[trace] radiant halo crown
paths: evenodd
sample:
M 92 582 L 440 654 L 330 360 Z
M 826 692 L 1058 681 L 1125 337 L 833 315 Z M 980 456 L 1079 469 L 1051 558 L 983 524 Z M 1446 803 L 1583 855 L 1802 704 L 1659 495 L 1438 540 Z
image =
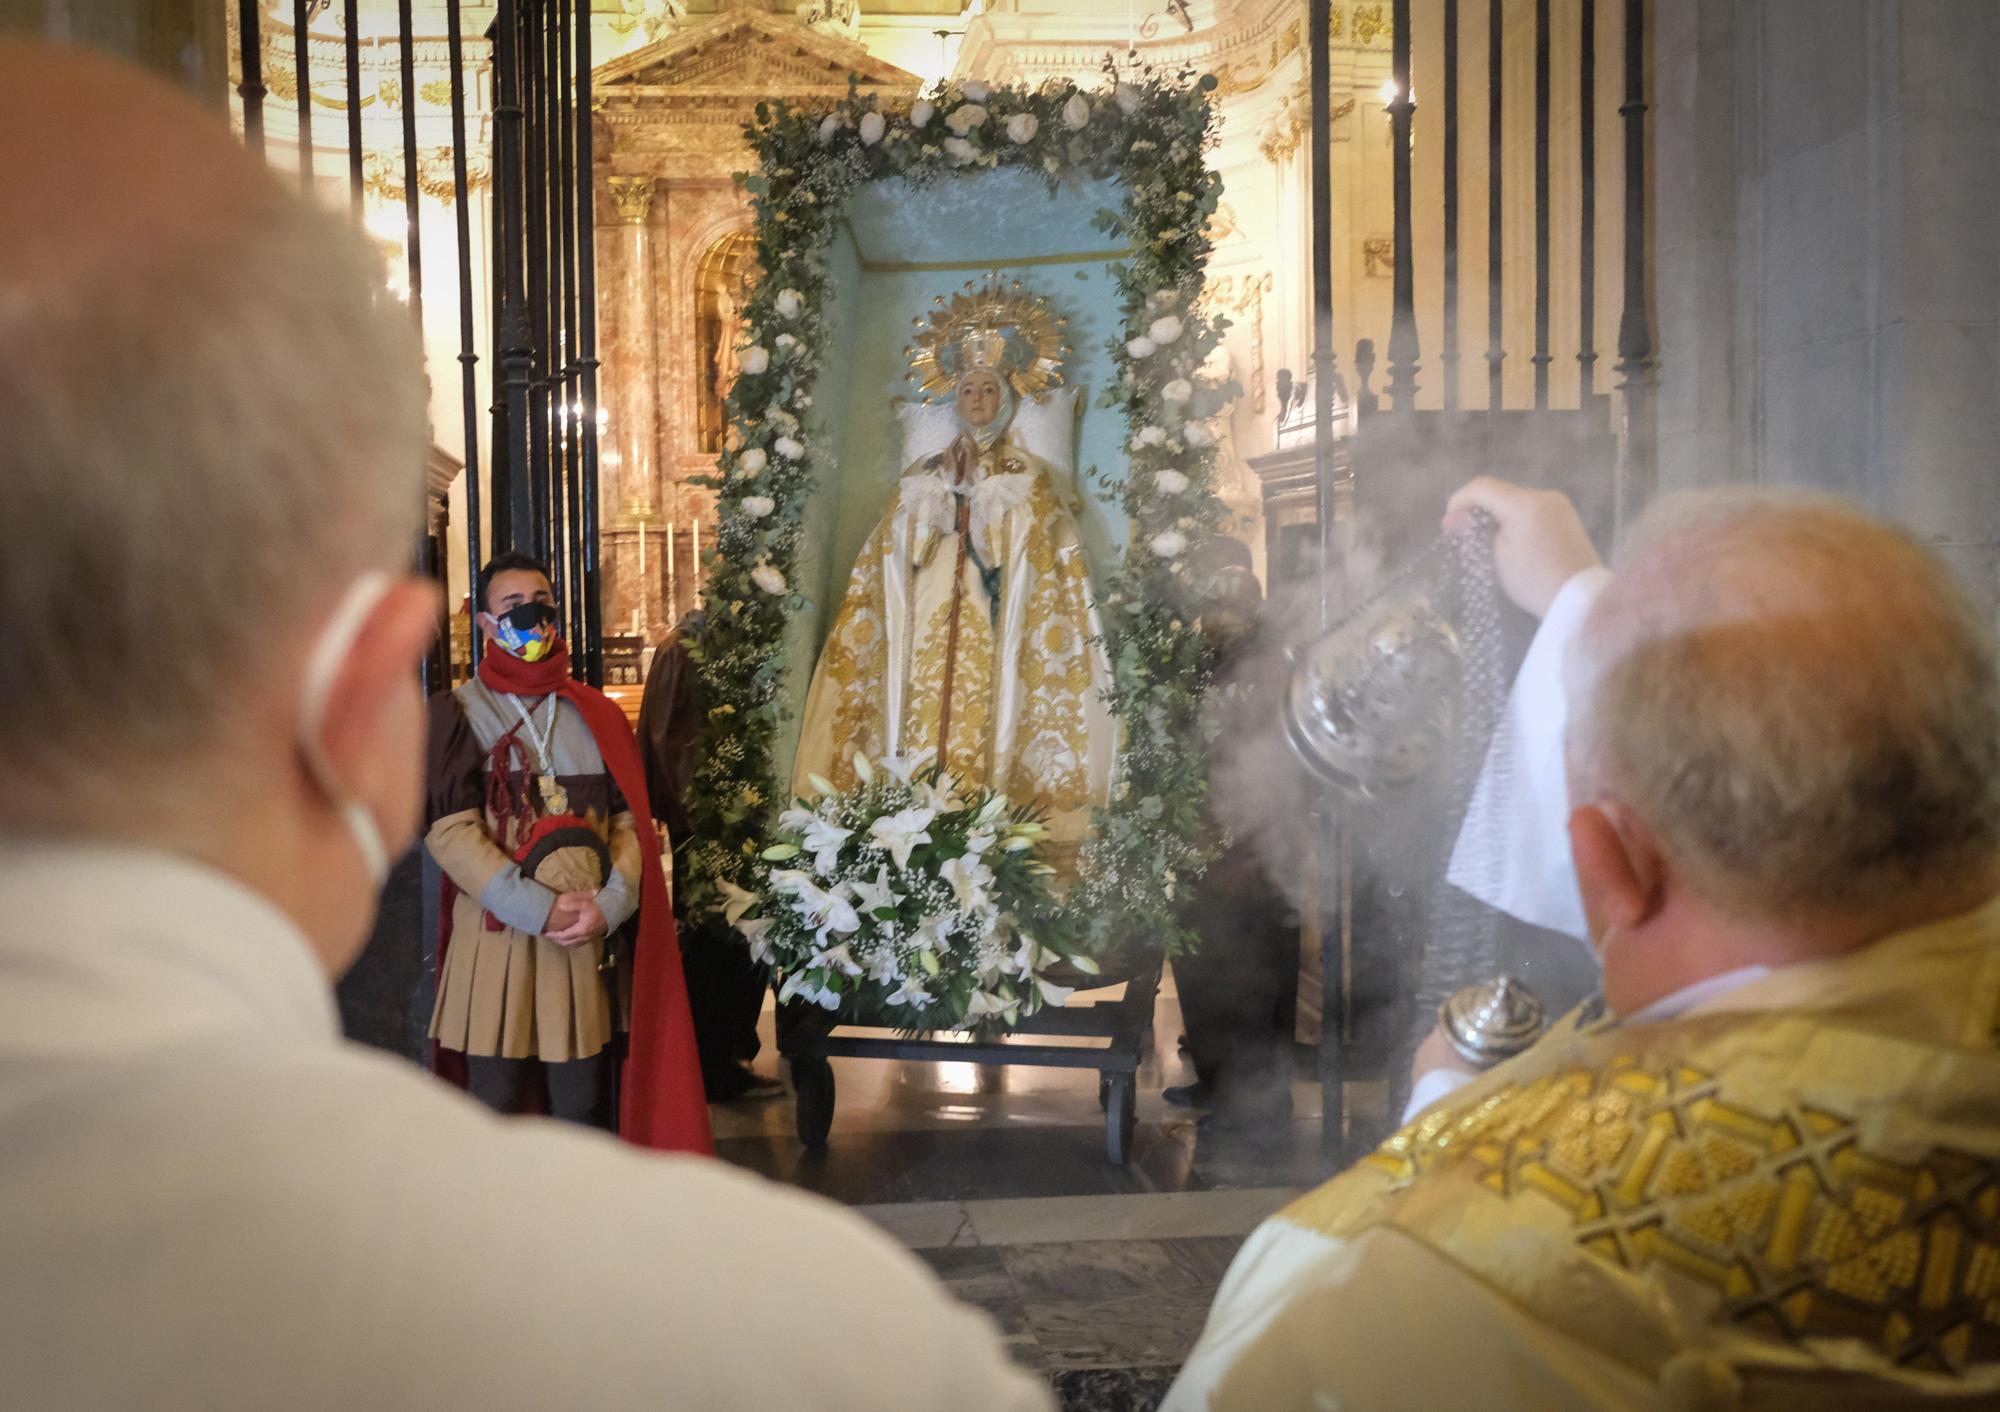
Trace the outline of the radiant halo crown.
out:
M 1004 281 L 996 274 L 985 282 L 971 281 L 948 299 L 938 295 L 929 314 L 912 320 L 918 334 L 905 352 L 911 376 L 926 397 L 939 397 L 951 392 L 960 376 L 975 368 L 989 369 L 1005 376 L 1018 396 L 1031 397 L 1063 382 L 1063 364 L 1073 351 L 1066 341 L 1067 319 L 1057 316 L 1046 299 L 1025 290 L 1019 281 Z

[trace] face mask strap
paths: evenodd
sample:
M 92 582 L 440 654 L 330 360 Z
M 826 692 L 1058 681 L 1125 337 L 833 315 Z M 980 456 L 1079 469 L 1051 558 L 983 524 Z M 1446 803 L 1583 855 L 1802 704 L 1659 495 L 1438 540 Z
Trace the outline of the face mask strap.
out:
M 299 745 L 311 775 L 337 807 L 355 842 L 371 878 L 378 887 L 388 875 L 390 862 L 379 826 L 365 806 L 347 796 L 325 751 L 322 734 L 333 684 L 369 615 L 390 590 L 393 580 L 387 572 L 369 571 L 353 583 L 329 619 L 307 663 L 299 726 Z

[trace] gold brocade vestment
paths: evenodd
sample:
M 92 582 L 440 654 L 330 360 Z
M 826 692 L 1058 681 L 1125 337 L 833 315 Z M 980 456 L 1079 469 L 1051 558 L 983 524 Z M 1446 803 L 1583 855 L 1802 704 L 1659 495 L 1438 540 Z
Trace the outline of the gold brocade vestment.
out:
M 855 784 L 853 754 L 910 758 L 943 745 L 944 762 L 967 787 L 991 786 L 1018 803 L 1037 803 L 1048 811 L 1052 841 L 1065 853 L 1074 849 L 1108 790 L 1116 738 L 1116 721 L 1104 695 L 1110 684 L 1086 561 L 1071 519 L 1054 493 L 1048 464 L 1004 439 L 959 465 L 950 451 L 915 462 L 903 475 L 894 499 L 857 559 L 812 682 L 795 769 L 794 793 L 811 796 L 806 776 L 816 773 L 842 789 Z
M 1622 1026 L 1569 1019 L 1531 1050 L 1431 1107 L 1374 1153 L 1265 1224 L 1242 1248 L 1166 1408 L 1270 1411 L 1290 1408 L 1747 1409 L 2000 1407 L 2000 901 L 1971 914 L 1897 935 L 1846 957 L 1778 969 L 1671 1020 Z

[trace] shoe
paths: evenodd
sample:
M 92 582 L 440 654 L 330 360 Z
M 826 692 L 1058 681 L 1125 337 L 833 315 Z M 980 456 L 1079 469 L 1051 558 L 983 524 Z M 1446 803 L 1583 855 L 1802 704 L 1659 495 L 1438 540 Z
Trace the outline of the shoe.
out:
M 766 1100 L 781 1096 L 786 1090 L 780 1081 L 760 1075 L 746 1065 L 736 1064 L 717 1073 L 705 1076 L 704 1085 L 708 1101 L 715 1103 L 751 1100 Z
M 1171 1106 L 1182 1108 L 1205 1108 L 1211 1105 L 1213 1098 L 1212 1092 L 1208 1085 L 1197 1082 L 1192 1084 L 1165 1088 L 1162 1092 L 1162 1099 Z

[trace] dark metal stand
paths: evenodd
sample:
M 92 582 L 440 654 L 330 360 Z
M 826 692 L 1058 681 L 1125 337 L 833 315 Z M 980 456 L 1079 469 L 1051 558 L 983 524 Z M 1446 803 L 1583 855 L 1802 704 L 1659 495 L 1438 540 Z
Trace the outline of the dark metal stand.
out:
M 1136 1071 L 1149 1041 L 1162 966 L 1156 958 L 1128 977 L 1122 998 L 1045 1010 L 1024 1020 L 1002 1038 L 964 1041 L 934 1038 L 888 1038 L 840 1033 L 851 1022 L 809 1007 L 789 1007 L 780 1020 L 780 1050 L 788 1062 L 797 1099 L 796 1128 L 801 1144 L 814 1152 L 826 1146 L 837 1099 L 831 1057 L 1093 1069 L 1099 1072 L 1099 1101 L 1104 1113 L 1107 1160 L 1122 1166 L 1130 1156 L 1136 1124 Z M 1032 1043 L 1035 1037 L 1108 1040 L 1103 1047 Z

